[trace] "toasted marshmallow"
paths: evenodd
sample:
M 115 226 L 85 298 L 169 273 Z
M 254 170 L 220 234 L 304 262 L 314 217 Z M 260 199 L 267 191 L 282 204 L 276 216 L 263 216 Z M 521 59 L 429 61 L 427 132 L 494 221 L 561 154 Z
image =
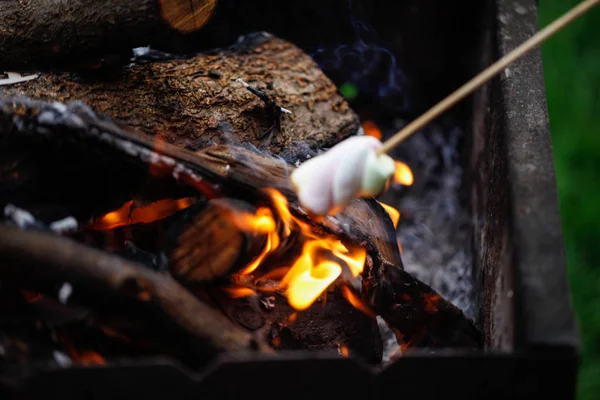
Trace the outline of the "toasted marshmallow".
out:
M 293 171 L 290 178 L 292 185 L 297 193 L 301 205 L 313 213 L 322 216 L 335 214 L 345 207 L 351 200 L 357 197 L 364 197 L 375 196 L 383 190 L 388 179 L 394 174 L 395 168 L 394 160 L 386 155 L 377 155 L 376 150 L 382 146 L 381 142 L 374 137 L 366 136 L 355 136 L 341 142 L 323 154 L 305 162 Z

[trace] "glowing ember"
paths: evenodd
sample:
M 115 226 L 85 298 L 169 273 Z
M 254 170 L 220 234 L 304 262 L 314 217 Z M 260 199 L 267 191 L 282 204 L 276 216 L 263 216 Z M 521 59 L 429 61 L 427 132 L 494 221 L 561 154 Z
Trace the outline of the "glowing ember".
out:
M 378 203 L 383 207 L 390 217 L 393 223 L 394 228 L 397 228 L 400 217 L 400 212 L 394 208 L 381 202 Z
M 96 220 L 90 225 L 90 229 L 99 230 L 104 230 L 113 229 L 120 226 L 129 225 L 139 223 L 148 223 L 169 217 L 177 212 L 194 204 L 194 198 L 182 198 L 180 199 L 170 199 L 160 200 L 143 207 L 133 207 L 133 201 L 128 201 L 119 209 L 109 213 Z
M 83 365 L 101 365 L 105 364 L 105 360 L 99 353 L 91 351 L 86 351 L 78 354 L 74 357 L 72 357 L 75 361 Z
M 409 186 L 413 184 L 414 179 L 412 171 L 406 164 L 396 160 L 395 164 L 396 164 L 394 176 L 394 181 L 399 184 L 406 186 Z
M 255 291 L 249 288 L 241 287 L 227 287 L 223 289 L 231 298 L 240 298 L 249 297 L 257 294 L 256 293 Z
M 344 357 L 348 357 L 349 355 L 349 350 L 347 346 L 342 344 L 342 345 L 339 346 L 339 353 Z
M 83 365 L 100 365 L 105 364 L 104 358 L 98 353 L 94 351 L 86 350 L 81 350 L 77 348 L 71 338 L 70 334 L 66 330 L 59 329 L 58 328 L 56 332 L 66 351 L 69 356 L 76 362 Z
M 374 137 L 381 141 L 382 137 L 382 134 L 375 122 L 369 120 L 364 122 L 361 125 L 365 135 Z
M 288 317 L 288 321 L 293 324 L 294 323 L 296 322 L 298 317 L 298 313 L 297 312 L 294 312 Z

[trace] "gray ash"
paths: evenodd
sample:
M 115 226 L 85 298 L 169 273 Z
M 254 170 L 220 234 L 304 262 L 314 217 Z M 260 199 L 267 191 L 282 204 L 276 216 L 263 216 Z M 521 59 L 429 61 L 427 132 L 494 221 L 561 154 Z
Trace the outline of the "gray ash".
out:
M 476 314 L 472 277 L 472 257 L 470 219 L 466 203 L 463 200 L 463 169 L 460 163 L 463 132 L 456 124 L 432 124 L 403 143 L 392 156 L 408 164 L 414 172 L 414 184 L 409 187 L 392 187 L 380 200 L 398 209 L 401 214 L 397 235 L 402 247 L 402 255 L 405 269 L 409 272 L 429 285 L 462 310 L 469 318 L 474 319 Z M 384 132 L 384 138 L 392 134 L 404 124 L 398 121 L 394 126 Z

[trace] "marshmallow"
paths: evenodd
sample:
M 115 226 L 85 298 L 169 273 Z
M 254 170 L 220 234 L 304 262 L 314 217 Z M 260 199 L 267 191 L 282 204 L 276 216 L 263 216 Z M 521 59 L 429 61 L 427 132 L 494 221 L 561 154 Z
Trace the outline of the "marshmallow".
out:
M 383 190 L 389 178 L 395 173 L 395 161 L 385 154 L 377 156 L 376 150 L 382 146 L 381 142 L 372 136 L 355 136 L 341 142 L 323 154 L 305 162 L 293 171 L 290 177 L 291 183 L 297 193 L 301 205 L 313 213 L 322 216 L 335 214 L 345 207 L 353 198 L 375 196 Z

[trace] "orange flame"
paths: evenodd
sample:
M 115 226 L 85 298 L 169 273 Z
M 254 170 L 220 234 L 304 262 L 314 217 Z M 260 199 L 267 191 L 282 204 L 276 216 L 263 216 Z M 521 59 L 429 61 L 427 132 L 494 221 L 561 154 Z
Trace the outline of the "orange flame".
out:
M 372 318 L 376 318 L 376 313 L 361 300 L 357 297 L 355 293 L 348 287 L 344 285 L 345 286 L 341 286 L 341 291 L 344 298 L 354 307 L 362 312 L 366 315 Z
M 56 329 L 59 339 L 62 343 L 68 355 L 76 362 L 83 365 L 100 365 L 105 364 L 104 358 L 98 353 L 94 351 L 88 350 L 79 350 L 75 345 L 71 339 L 70 333 L 68 331 L 61 329 Z
M 256 272 L 268 255 L 277 249 L 283 239 L 291 235 L 293 230 L 303 236 L 303 248 L 301 254 L 290 266 L 277 268 L 261 276 L 257 274 L 262 279 L 279 279 L 279 290 L 283 290 L 286 294 L 290 305 L 297 310 L 305 310 L 313 304 L 342 273 L 343 268 L 347 268 L 354 278 L 362 273 L 366 257 L 366 249 L 358 247 L 348 249 L 340 240 L 313 233 L 309 225 L 292 215 L 288 206 L 287 199 L 277 190 L 270 188 L 265 190 L 271 201 L 272 207 L 276 215 L 267 207 L 259 208 L 254 214 L 246 213 L 238 213 L 234 215 L 236 225 L 245 232 L 267 234 L 267 241 L 260 254 L 241 271 L 240 275 L 249 275 Z M 233 292 L 230 296 L 237 296 L 238 292 Z
M 400 212 L 394 208 L 388 205 L 381 202 L 378 203 L 383 207 L 390 217 L 393 223 L 394 228 L 397 228 L 399 222 L 400 216 Z
M 362 127 L 365 135 L 374 137 L 379 140 L 383 139 L 382 138 L 382 134 L 381 131 L 375 123 L 375 122 L 369 120 L 362 123 Z
M 99 353 L 92 351 L 86 351 L 75 354 L 71 354 L 72 358 L 77 362 L 83 365 L 101 365 L 105 364 L 105 360 Z
M 412 171 L 408 165 L 400 161 L 396 161 L 395 164 L 394 181 L 399 184 L 406 186 L 413 185 L 414 179 Z
M 249 288 L 243 287 L 225 287 L 224 290 L 231 298 L 240 298 L 249 297 L 257 294 L 255 291 Z
M 139 223 L 148 223 L 169 217 L 177 212 L 194 204 L 194 198 L 183 198 L 179 199 L 168 199 L 160 200 L 143 207 L 133 207 L 133 201 L 128 201 L 119 209 L 111 212 L 96 220 L 90 225 L 90 229 L 99 230 L 106 230 L 115 228 L 121 226 Z
M 279 236 L 276 230 L 276 223 L 274 218 L 270 209 L 264 207 L 257 210 L 255 215 L 246 214 L 241 218 L 236 218 L 236 225 L 243 231 L 248 232 L 268 234 L 266 245 L 258 256 L 239 273 L 243 275 L 247 275 L 255 271 L 265 258 L 270 253 L 279 246 L 280 241 Z

